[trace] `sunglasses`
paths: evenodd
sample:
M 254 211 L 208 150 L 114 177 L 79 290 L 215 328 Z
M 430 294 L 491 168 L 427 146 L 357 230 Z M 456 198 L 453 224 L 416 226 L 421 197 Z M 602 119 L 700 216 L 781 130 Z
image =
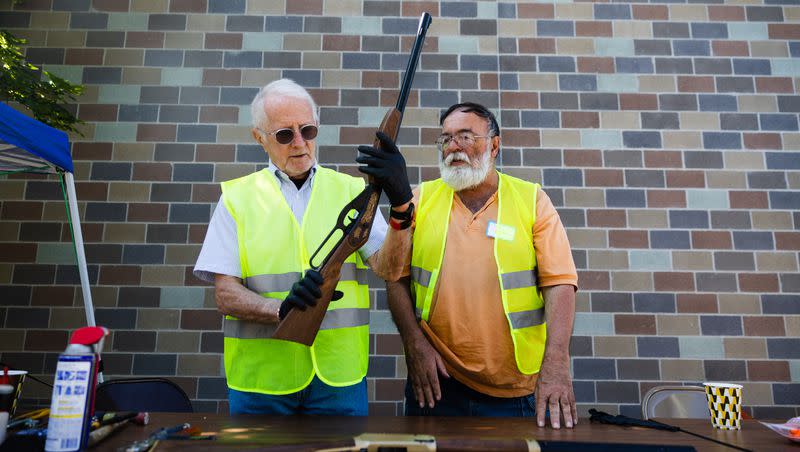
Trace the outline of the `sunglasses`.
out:
M 288 144 L 293 141 L 295 133 L 294 129 L 290 128 L 282 128 L 284 129 L 279 129 L 273 132 L 269 132 L 259 129 L 263 132 L 269 135 L 274 135 L 276 140 L 280 144 Z M 309 141 L 315 139 L 318 133 L 318 127 L 308 123 L 300 128 L 300 135 L 305 141 Z

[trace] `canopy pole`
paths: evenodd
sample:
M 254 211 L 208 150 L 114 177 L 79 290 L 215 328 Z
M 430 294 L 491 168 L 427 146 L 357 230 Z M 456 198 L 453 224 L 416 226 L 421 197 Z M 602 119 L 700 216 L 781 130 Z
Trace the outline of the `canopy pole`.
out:
M 96 326 L 92 299 L 89 282 L 87 262 L 85 255 L 84 246 L 78 208 L 73 174 L 65 171 L 66 187 L 68 196 L 70 220 L 73 225 L 73 233 L 76 253 L 86 316 L 88 326 Z

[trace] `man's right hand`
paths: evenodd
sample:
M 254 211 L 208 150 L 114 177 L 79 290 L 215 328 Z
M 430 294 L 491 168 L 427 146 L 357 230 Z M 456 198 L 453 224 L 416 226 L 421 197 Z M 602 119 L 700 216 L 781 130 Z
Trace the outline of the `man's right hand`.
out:
M 320 287 L 323 282 L 323 278 L 321 274 L 314 270 L 307 270 L 304 277 L 293 285 L 289 293 L 280 306 L 279 313 L 279 319 L 283 320 L 291 309 L 296 308 L 303 311 L 309 306 L 315 306 L 318 300 L 322 295 Z
M 450 378 L 441 356 L 423 335 L 404 343 L 408 372 L 416 398 L 421 409 L 426 406 L 433 408 L 436 402 L 441 399 L 441 392 L 439 382 L 439 375 L 445 378 Z

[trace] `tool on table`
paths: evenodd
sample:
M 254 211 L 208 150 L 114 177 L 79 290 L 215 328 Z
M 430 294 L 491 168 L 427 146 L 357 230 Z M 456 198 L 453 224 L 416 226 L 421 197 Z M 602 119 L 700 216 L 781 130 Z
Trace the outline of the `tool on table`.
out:
M 145 452 L 154 446 L 158 441 L 168 439 L 170 436 L 191 428 L 190 423 L 183 423 L 172 427 L 160 429 L 149 436 L 147 439 L 135 442 L 129 446 L 123 449 L 126 452 Z
M 127 413 L 106 413 L 98 422 L 98 428 L 90 432 L 86 447 L 92 447 L 98 444 L 120 429 L 130 424 L 147 425 L 149 422 L 149 413 L 145 412 L 131 412 Z
M 50 408 L 41 408 L 15 417 L 13 421 L 9 422 L 8 427 L 9 429 L 21 426 L 25 428 L 32 428 L 37 426 L 41 421 L 43 419 L 48 417 L 50 412 Z

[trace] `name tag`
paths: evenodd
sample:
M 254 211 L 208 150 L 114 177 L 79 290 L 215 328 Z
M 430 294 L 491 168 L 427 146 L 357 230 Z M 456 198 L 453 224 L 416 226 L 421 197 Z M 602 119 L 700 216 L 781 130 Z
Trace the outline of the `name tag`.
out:
M 489 237 L 507 241 L 513 241 L 515 233 L 515 228 L 512 226 L 500 224 L 494 221 L 490 221 L 487 226 L 486 235 Z

